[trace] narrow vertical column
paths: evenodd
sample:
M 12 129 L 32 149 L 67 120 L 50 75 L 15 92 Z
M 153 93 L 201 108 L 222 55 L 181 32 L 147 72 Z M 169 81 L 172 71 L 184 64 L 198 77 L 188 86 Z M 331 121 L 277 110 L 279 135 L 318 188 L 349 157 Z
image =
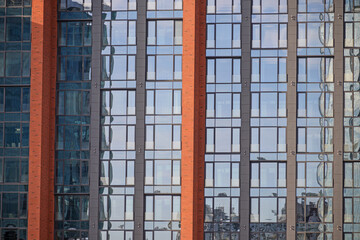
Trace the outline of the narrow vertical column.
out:
M 251 95 L 250 91 L 251 81 L 251 12 L 251 0 L 244 0 L 242 3 L 242 30 L 241 34 L 242 50 L 242 63 L 241 76 L 242 80 L 241 105 L 241 155 L 240 196 L 240 239 L 245 240 L 249 239 L 250 203 L 250 131 L 250 123 L 251 101 Z
M 91 93 L 90 134 L 90 198 L 89 203 L 90 211 L 89 215 L 90 219 L 89 234 L 91 240 L 95 240 L 99 239 L 98 225 L 99 219 L 99 174 L 100 164 L 99 160 L 100 140 L 100 123 L 101 93 L 100 89 L 101 84 L 100 80 L 101 72 L 101 44 L 102 21 L 101 17 L 102 9 L 102 0 L 93 0 L 92 5 L 93 9 L 92 14 L 93 19 L 92 24 L 92 57 L 91 61 L 92 73 Z
M 334 68 L 335 84 L 333 104 L 334 112 L 334 137 L 333 135 L 334 143 L 334 200 L 333 205 L 334 213 L 333 211 L 334 221 L 334 232 L 333 239 L 339 240 L 343 240 L 343 233 L 342 229 L 343 223 L 343 148 L 344 110 L 344 99 L 343 87 L 344 73 L 344 25 L 343 21 L 344 5 L 344 0 L 334 0 L 335 7 L 334 32 L 335 49 L 334 52 Z
M 288 83 L 287 88 L 287 226 L 286 239 L 296 239 L 296 168 L 297 134 L 296 122 L 297 114 L 297 44 L 297 1 L 288 1 L 288 40 L 287 38 L 288 45 L 287 68 L 287 77 Z
M 137 30 L 136 34 L 137 40 L 136 69 L 136 143 L 136 151 L 135 174 L 135 219 L 134 240 L 144 240 L 144 214 L 145 210 L 144 205 L 144 187 L 145 165 L 145 100 L 146 98 L 145 93 L 146 75 L 145 77 L 146 67 L 146 6 L 147 0 L 137 0 Z
M 205 89 L 206 71 L 205 43 L 206 39 L 206 1 L 183 0 L 183 67 L 182 114 L 182 139 L 181 184 L 182 188 L 181 195 L 181 239 L 186 240 L 199 240 L 203 239 L 204 200 L 204 165 L 205 143 L 205 117 L 206 93 Z
M 32 45 L 31 56 L 30 121 L 29 148 L 29 181 L 28 204 L 28 240 L 38 240 L 53 239 L 54 229 L 54 163 L 55 129 L 55 100 L 56 72 L 57 24 L 56 20 L 57 12 L 57 0 L 34 0 L 32 3 L 32 31 L 31 41 Z

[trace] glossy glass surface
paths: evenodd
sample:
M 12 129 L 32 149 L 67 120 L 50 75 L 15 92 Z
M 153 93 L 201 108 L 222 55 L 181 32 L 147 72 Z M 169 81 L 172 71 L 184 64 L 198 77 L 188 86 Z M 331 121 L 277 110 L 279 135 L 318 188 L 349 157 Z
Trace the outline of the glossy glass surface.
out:
M 0 150 L 1 154 L 0 161 L 0 203 L 1 209 L 0 214 L 1 224 L 0 229 L 1 235 L 1 239 L 27 239 L 27 216 L 28 208 L 27 201 L 29 166 L 28 168 L 29 144 L 30 78 L 30 56 L 31 44 L 30 40 L 31 32 L 31 2 L 20 0 L 16 1 L 4 0 L 0 2 Z
M 144 189 L 146 206 L 145 213 L 145 240 L 165 239 L 174 240 L 180 239 L 180 220 L 181 168 L 181 143 L 182 83 L 182 24 L 182 0 L 147 0 L 147 44 L 146 93 L 145 138 L 145 185 Z

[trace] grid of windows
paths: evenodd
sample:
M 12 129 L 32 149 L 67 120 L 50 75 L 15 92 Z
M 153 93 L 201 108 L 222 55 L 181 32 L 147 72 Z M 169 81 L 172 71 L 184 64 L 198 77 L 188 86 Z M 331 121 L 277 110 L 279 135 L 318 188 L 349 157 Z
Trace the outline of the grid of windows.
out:
M 266 237 L 273 239 L 285 239 L 286 223 L 286 161 L 286 128 L 287 124 L 286 101 L 287 82 L 286 75 L 286 51 L 259 52 L 257 51 L 252 51 L 251 98 L 251 141 L 250 148 L 251 174 L 250 197 L 251 212 L 250 215 L 250 235 L 251 239 L 260 239 Z M 271 53 L 276 55 L 268 57 Z
M 100 178 L 99 221 L 100 239 L 104 240 L 111 239 L 133 239 L 134 227 L 135 162 L 136 156 L 135 148 L 136 104 L 136 76 L 135 72 L 136 66 L 136 32 L 137 16 L 136 1 L 130 0 L 115 1 L 103 0 L 102 11 L 103 16 L 102 29 L 102 37 L 101 106 L 101 129 Z
M 0 1 L 0 93 L 0 218 L 1 224 L 0 229 L 1 239 L 27 239 L 27 220 L 28 208 L 27 203 L 28 193 L 28 166 L 29 144 L 30 79 L 31 21 L 31 2 L 26 0 L 19 1 Z
M 205 186 L 204 193 L 205 197 L 204 236 L 205 240 L 222 239 L 240 239 L 240 169 L 241 109 L 241 43 L 240 39 L 241 31 L 241 1 L 213 1 L 209 0 L 207 4 L 207 32 L 206 53 L 207 61 L 206 94 L 206 140 L 205 163 Z
M 334 10 L 333 1 L 298 1 L 298 21 L 297 82 L 297 147 L 296 166 L 297 170 L 296 197 L 297 201 L 296 205 L 297 239 L 303 239 L 316 238 L 329 239 L 333 237 L 333 169 L 334 149 L 333 142 L 334 112 L 333 108 L 334 80 L 333 52 L 334 42 L 333 32 Z M 324 54 L 326 57 L 317 57 Z
M 88 237 L 89 221 L 89 169 L 90 147 L 90 116 L 91 60 L 92 22 L 86 19 L 91 19 L 90 13 L 91 7 L 91 1 L 59 1 L 58 29 L 58 53 L 57 86 L 56 139 L 56 163 L 55 167 L 56 171 L 55 186 L 55 239 L 82 239 Z
M 286 73 L 287 57 L 287 1 L 279 0 L 266 1 L 254 0 L 252 4 L 252 18 L 251 22 L 252 30 L 251 55 L 251 83 L 250 92 L 251 96 L 250 123 L 250 169 L 251 173 L 250 192 L 250 239 L 286 239 L 286 200 L 287 194 L 286 173 L 287 169 L 286 140 L 287 114 L 286 108 L 287 102 L 287 77 Z
M 333 127 L 334 123 L 333 114 L 333 93 L 334 89 L 333 76 L 333 59 L 329 57 L 322 58 L 312 57 L 305 58 L 299 57 L 298 62 L 297 95 L 298 99 L 297 116 L 297 205 L 297 236 L 301 239 L 306 239 L 306 237 L 332 237 L 333 207 L 332 201 L 333 193 L 333 155 L 328 153 L 333 153 Z M 318 153 L 316 154 L 298 154 L 300 153 Z
M 134 9 L 134 3 L 129 3 L 128 8 L 122 8 L 126 2 L 121 5 L 117 2 L 115 6 L 109 2 L 103 2 L 103 10 L 104 18 L 102 30 L 102 88 L 136 88 L 135 77 L 136 41 L 136 19 L 137 19 L 136 4 Z
M 146 240 L 161 239 L 180 240 L 180 221 L 181 167 L 181 147 L 182 79 L 182 0 L 167 1 L 161 0 L 147 0 L 147 46 L 146 95 L 145 128 L 145 184 L 144 188 L 145 198 L 145 220 L 144 227 Z
M 359 1 L 347 0 L 345 3 L 345 8 L 344 25 L 345 29 L 344 68 L 344 156 L 344 186 L 343 194 L 344 198 L 343 207 L 344 227 L 344 240 L 354 240 L 360 237 L 360 204 L 359 191 L 360 187 L 359 183 L 360 155 L 359 156 L 360 147 L 360 87 L 359 83 L 360 79 L 360 38 L 359 23 L 360 19 L 359 10 L 360 5 Z
M 206 23 L 207 32 L 206 47 L 207 74 L 206 83 L 206 129 L 204 225 L 205 240 L 240 239 L 240 188 L 241 114 L 250 114 L 250 239 L 286 239 L 287 157 L 287 90 L 288 0 L 253 0 L 251 20 L 251 83 L 241 81 L 241 0 L 208 0 Z M 332 239 L 334 230 L 333 222 L 334 104 L 334 0 L 297 0 L 297 27 L 297 82 L 292 84 L 297 87 L 296 158 L 296 236 L 298 240 L 313 239 Z M 161 239 L 180 240 L 182 81 L 182 0 L 147 0 L 145 114 L 144 231 L 146 240 Z M 135 146 L 136 110 L 137 0 L 102 0 L 102 7 L 100 175 L 99 224 L 100 239 L 133 239 L 134 231 L 135 166 L 136 152 Z M 89 225 L 89 157 L 91 54 L 92 29 L 91 16 L 92 0 L 59 1 L 59 38 L 57 102 L 56 181 L 56 239 L 87 238 Z M 20 226 L 16 233 L 21 239 L 26 232 L 26 187 L 27 175 L 29 89 L 26 85 L 0 88 L 0 144 L 4 149 L 4 155 L 17 151 L 16 157 L 0 158 L 0 182 L 11 183 L 1 194 L 0 208 L 3 219 L 9 220 L 9 228 Z M 344 144 L 344 236 L 346 240 L 360 239 L 359 160 L 360 129 L 359 125 L 359 74 L 360 20 L 358 0 L 345 0 L 345 27 Z M 30 26 L 28 2 L 24 0 L 19 6 L 19 1 L 6 1 L 6 15 L 0 17 L 0 83 L 29 84 L 30 66 Z M 242 85 L 250 85 L 250 113 L 241 112 Z M 3 237 L 12 236 L 15 232 L 2 229 Z M 23 9 L 24 17 L 18 17 L 17 7 Z M 2 51 L 1 47 L 17 50 Z M 0 10 L 5 5 L 0 1 Z

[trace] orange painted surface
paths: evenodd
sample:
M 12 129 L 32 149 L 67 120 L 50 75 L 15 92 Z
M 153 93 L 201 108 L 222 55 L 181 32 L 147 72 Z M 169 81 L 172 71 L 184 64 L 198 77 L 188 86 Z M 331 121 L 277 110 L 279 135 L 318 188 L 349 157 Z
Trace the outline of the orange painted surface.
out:
M 206 38 L 206 1 L 183 0 L 183 66 L 182 115 L 182 182 L 181 205 L 181 240 L 199 240 L 203 239 L 204 199 L 204 165 L 205 143 L 205 108 L 206 90 L 205 92 L 206 70 L 205 44 Z
M 57 0 L 32 0 L 32 6 L 31 71 L 30 110 L 30 124 L 29 177 L 28 210 L 28 240 L 37 240 L 54 239 L 54 168 L 55 122 L 56 65 L 57 31 Z

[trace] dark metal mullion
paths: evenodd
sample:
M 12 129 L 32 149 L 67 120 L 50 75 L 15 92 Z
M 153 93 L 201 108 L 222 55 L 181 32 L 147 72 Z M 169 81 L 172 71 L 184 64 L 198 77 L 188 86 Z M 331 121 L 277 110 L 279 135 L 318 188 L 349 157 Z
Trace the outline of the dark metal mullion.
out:
M 147 0 L 137 0 L 137 17 L 136 34 L 137 44 L 136 67 L 136 110 L 136 119 L 135 140 L 136 150 L 135 173 L 135 185 L 134 208 L 135 218 L 134 240 L 144 240 L 144 216 L 145 208 L 144 202 L 145 198 L 144 193 L 145 165 L 145 114 L 146 90 L 145 92 L 147 66 L 146 65 L 147 20 L 146 18 L 147 10 Z M 155 133 L 155 128 L 153 128 L 153 133 Z M 154 54 L 154 62 L 156 58 Z M 156 70 L 156 62 L 155 64 L 155 72 Z
M 333 98 L 334 113 L 333 114 L 334 118 L 333 137 L 334 144 L 333 148 L 334 152 L 333 176 L 334 188 L 333 207 L 334 229 L 333 239 L 337 239 L 342 240 L 343 238 L 343 165 L 343 143 L 344 129 L 343 125 L 344 121 L 344 91 L 343 87 L 344 73 L 344 24 L 343 20 L 344 0 L 334 0 L 334 6 L 336 3 L 335 16 L 333 27 L 334 47 L 334 85 L 335 83 Z
M 250 137 L 251 133 L 250 129 L 251 97 L 250 89 L 251 81 L 251 12 L 251 0 L 244 0 L 242 6 L 242 18 L 241 35 L 242 53 L 241 74 L 242 72 L 241 81 L 242 86 L 241 101 L 241 105 L 242 109 L 241 114 L 241 143 L 240 180 L 240 239 L 245 240 L 249 240 L 250 204 Z
M 288 54 L 287 59 L 287 97 L 286 101 L 287 109 L 287 128 L 286 132 L 287 154 L 287 170 L 286 174 L 287 182 L 286 184 L 287 188 L 287 194 L 286 203 L 287 207 L 286 211 L 287 217 L 286 239 L 296 239 L 296 183 L 297 167 L 296 163 L 297 141 L 297 127 L 296 123 L 297 115 L 297 42 L 297 1 L 293 0 L 288 2 L 288 16 L 287 39 Z
M 94 240 L 99 239 L 99 185 L 100 153 L 100 122 L 101 110 L 100 112 L 101 93 L 100 89 L 101 83 L 101 57 L 102 34 L 101 36 L 102 28 L 102 21 L 101 17 L 102 11 L 102 0 L 93 0 L 92 3 L 92 45 L 91 68 L 92 66 L 91 87 L 91 99 L 90 128 L 90 147 L 89 178 L 90 192 L 89 206 L 90 210 L 89 217 L 90 222 L 89 231 L 89 239 Z

